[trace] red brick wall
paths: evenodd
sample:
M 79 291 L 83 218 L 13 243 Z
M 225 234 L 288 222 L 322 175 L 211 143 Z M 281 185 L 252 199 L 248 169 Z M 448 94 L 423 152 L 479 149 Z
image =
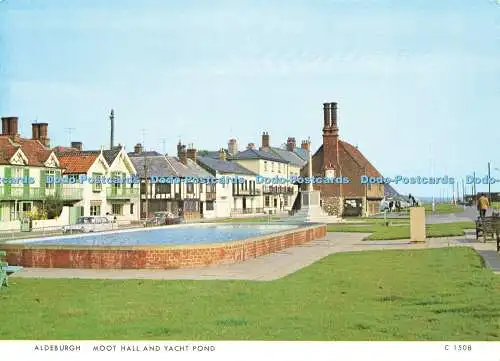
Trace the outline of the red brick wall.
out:
M 30 248 L 19 245 L 4 245 L 0 247 L 7 252 L 7 260 L 9 264 L 27 267 L 54 268 L 134 269 L 168 269 L 197 267 L 220 263 L 233 263 L 261 256 L 293 246 L 309 242 L 326 236 L 326 225 L 318 225 L 311 227 L 288 231 L 284 233 L 256 238 L 252 240 L 217 245 L 183 248 L 139 248 L 94 248 L 90 249 L 70 247 L 66 248 Z

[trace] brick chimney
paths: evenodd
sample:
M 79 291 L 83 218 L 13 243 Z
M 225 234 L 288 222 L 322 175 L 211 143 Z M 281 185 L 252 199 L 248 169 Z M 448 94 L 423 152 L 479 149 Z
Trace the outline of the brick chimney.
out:
M 187 165 L 187 157 L 186 146 L 181 144 L 180 141 L 179 144 L 177 146 L 177 156 L 182 164 Z
M 293 152 L 296 146 L 296 142 L 295 138 L 291 137 L 288 137 L 287 142 L 287 150 Z
M 327 131 L 330 127 L 331 125 L 331 116 L 330 103 L 323 103 L 323 109 L 324 121 L 323 119 L 324 124 L 323 128 L 323 132 Z
M 83 143 L 78 141 L 72 141 L 71 144 L 71 148 L 73 148 L 79 151 L 82 151 L 83 149 Z
M 267 150 L 269 147 L 269 136 L 268 132 L 263 132 L 262 137 L 262 143 L 261 147 L 263 150 Z
M 303 140 L 301 143 L 301 149 L 308 151 L 309 149 L 309 142 L 307 140 Z
M 48 136 L 48 123 L 38 123 L 38 133 L 39 137 L 38 139 L 44 146 L 49 147 L 50 147 L 50 140 Z
M 333 133 L 337 136 L 338 136 L 338 132 L 337 115 L 337 104 L 336 102 L 332 102 L 331 104 L 330 102 L 330 110 L 331 128 Z
M 134 147 L 134 153 L 140 154 L 141 152 L 142 154 L 143 148 L 141 143 L 137 143 Z
M 247 149 L 254 149 L 255 148 L 255 144 L 253 143 L 248 143 Z
M 224 149 L 221 148 L 219 151 L 219 158 L 220 160 L 224 160 L 225 162 L 226 158 L 226 151 L 225 153 Z
M 237 140 L 233 138 L 228 140 L 228 151 L 229 155 L 233 156 L 237 154 L 238 152 L 238 147 Z
M 5 135 L 14 136 L 18 135 L 18 117 L 2 117 L 2 135 Z
M 324 103 L 324 109 L 323 107 L 324 115 L 323 140 L 323 164 L 325 168 L 338 170 L 340 168 L 339 161 L 339 155 L 338 146 L 339 142 L 337 122 L 337 103 Z
M 190 144 L 187 150 L 186 155 L 188 159 L 190 159 L 196 163 L 197 157 L 197 150 L 195 149 L 193 144 Z

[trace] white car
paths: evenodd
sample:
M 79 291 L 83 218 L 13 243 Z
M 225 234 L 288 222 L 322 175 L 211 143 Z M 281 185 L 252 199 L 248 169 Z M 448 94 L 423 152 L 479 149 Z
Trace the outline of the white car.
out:
M 86 216 L 78 218 L 76 224 L 63 226 L 62 229 L 63 233 L 72 233 L 83 232 L 81 233 L 95 232 L 108 231 L 113 230 L 113 224 L 107 217 L 101 216 Z

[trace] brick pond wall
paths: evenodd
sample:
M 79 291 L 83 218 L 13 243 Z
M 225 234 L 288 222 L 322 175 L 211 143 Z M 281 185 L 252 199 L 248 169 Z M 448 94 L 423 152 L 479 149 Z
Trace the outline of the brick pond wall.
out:
M 306 243 L 326 236 L 326 225 L 316 225 L 283 232 L 229 243 L 195 246 L 169 247 L 100 247 L 54 246 L 36 247 L 20 244 L 0 245 L 0 249 L 7 251 L 7 260 L 9 264 L 27 267 L 52 268 L 82 268 L 105 269 L 171 269 L 200 267 L 220 263 L 235 263 L 282 250 L 289 247 Z

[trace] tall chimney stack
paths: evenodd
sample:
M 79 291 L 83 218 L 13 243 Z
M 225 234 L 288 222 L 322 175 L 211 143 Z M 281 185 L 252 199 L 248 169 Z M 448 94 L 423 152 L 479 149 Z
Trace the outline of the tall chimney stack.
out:
M 332 102 L 331 104 L 330 102 L 330 109 L 331 125 L 332 131 L 337 132 L 338 132 L 337 117 L 337 104 L 336 102 Z
M 39 124 L 37 123 L 32 123 L 32 139 L 35 140 L 39 140 L 40 138 L 40 133 Z
M 110 149 L 113 149 L 114 147 L 114 120 L 115 118 L 113 109 L 111 109 L 110 116 Z
M 287 142 L 287 150 L 293 152 L 296 146 L 296 142 L 295 138 L 291 137 L 288 137 Z
M 83 143 L 78 141 L 72 141 L 71 144 L 71 148 L 73 148 L 77 150 L 78 151 L 82 151 L 83 147 Z
M 304 139 L 301 143 L 301 149 L 308 151 L 309 149 L 309 142 L 305 140 Z
M 142 145 L 141 143 L 137 143 L 134 147 L 134 153 L 138 154 L 142 153 Z
M 225 162 L 226 158 L 226 151 L 225 153 L 224 149 L 221 148 L 219 151 L 219 158 L 220 160 L 224 160 Z
M 331 114 L 330 103 L 323 103 L 324 122 L 323 133 L 331 127 Z
M 189 160 L 190 159 L 196 163 L 197 157 L 197 150 L 195 149 L 193 144 L 190 144 L 188 150 L 187 148 L 186 156 Z
M 44 146 L 49 147 L 50 147 L 50 140 L 48 136 L 48 123 L 38 123 L 38 127 L 39 139 L 38 139 Z
M 255 144 L 253 143 L 248 143 L 247 149 L 254 149 L 255 148 Z
M 2 135 L 17 136 L 18 134 L 18 117 L 3 117 L 2 120 Z
M 186 146 L 181 144 L 180 141 L 177 147 L 177 156 L 182 164 L 187 165 L 187 155 Z
M 263 132 L 262 137 L 262 144 L 261 148 L 264 150 L 267 150 L 269 147 L 269 136 L 268 132 Z

